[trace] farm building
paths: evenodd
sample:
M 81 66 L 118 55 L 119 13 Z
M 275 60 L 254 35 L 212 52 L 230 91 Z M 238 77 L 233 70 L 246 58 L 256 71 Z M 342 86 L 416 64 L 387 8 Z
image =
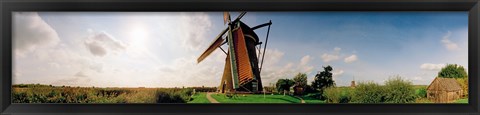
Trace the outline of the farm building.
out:
M 290 94 L 293 95 L 302 95 L 303 94 L 305 90 L 302 86 L 294 85 L 290 87 Z
M 463 93 L 463 91 L 460 85 L 455 79 L 451 78 L 444 78 L 436 77 L 432 82 L 427 88 L 427 98 L 437 103 L 444 103 L 451 102 L 455 100 L 460 98 Z

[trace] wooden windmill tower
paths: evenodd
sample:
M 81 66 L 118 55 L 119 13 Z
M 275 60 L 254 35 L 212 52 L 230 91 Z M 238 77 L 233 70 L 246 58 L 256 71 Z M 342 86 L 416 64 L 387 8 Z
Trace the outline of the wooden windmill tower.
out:
M 228 23 L 228 27 L 221 32 L 220 33 L 211 44 L 201 55 L 197 60 L 197 63 L 199 63 L 212 53 L 212 52 L 218 48 L 222 50 L 227 56 L 225 61 L 225 65 L 223 74 L 218 91 L 222 93 L 231 92 L 242 92 L 255 93 L 263 91 L 263 89 L 260 74 L 263 63 L 264 56 L 268 38 L 271 22 L 259 25 L 251 28 L 241 21 L 240 20 L 247 12 L 242 12 L 236 19 L 232 21 L 228 12 L 224 12 L 224 24 Z M 253 30 L 264 27 L 268 25 L 268 29 L 264 47 L 263 53 L 260 52 L 262 42 L 261 42 L 256 34 Z M 225 44 L 228 44 L 228 49 L 225 51 L 221 46 Z M 259 60 L 260 55 L 262 57 L 260 67 L 259 66 Z M 226 39 L 224 39 L 224 34 L 226 34 Z M 257 54 L 257 49 L 259 50 L 258 55 Z

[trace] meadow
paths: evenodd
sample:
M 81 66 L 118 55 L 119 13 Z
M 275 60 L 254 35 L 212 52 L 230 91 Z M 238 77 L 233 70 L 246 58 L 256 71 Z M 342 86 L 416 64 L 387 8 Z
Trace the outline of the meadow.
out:
M 178 88 L 107 88 L 85 87 L 56 86 L 35 84 L 21 84 L 12 86 L 12 102 L 15 103 L 211 103 L 207 98 L 207 92 L 215 92 L 216 88 L 212 87 L 200 87 Z M 328 102 L 317 97 L 321 94 L 315 93 L 311 93 L 299 96 L 285 95 L 278 93 L 256 94 L 237 94 L 236 98 L 229 97 L 224 94 L 212 93 L 210 97 L 221 103 L 301 103 L 303 99 L 305 103 L 314 103 L 319 104 Z M 352 93 L 356 89 L 349 87 L 334 87 L 342 92 L 339 93 L 340 99 L 340 103 L 351 103 Z M 434 103 L 426 98 L 426 85 L 417 85 L 414 86 L 417 97 L 415 103 Z M 454 101 L 454 103 L 468 103 L 468 98 L 464 98 Z
M 48 85 L 32 84 L 23 84 L 19 85 L 14 85 L 12 88 L 12 102 L 15 103 L 185 103 L 193 101 L 194 102 L 206 102 L 201 100 L 202 98 L 201 94 L 193 94 L 194 90 L 199 91 L 211 91 L 216 89 L 214 88 L 154 88 L 106 88 L 84 87 L 53 86 Z M 197 98 L 199 100 L 192 101 Z
M 274 95 L 268 94 L 237 94 L 237 97 L 228 97 L 224 94 L 212 94 L 211 96 L 219 102 L 222 103 L 300 103 L 301 101 L 300 99 L 293 96 L 288 95 L 272 94 Z
M 191 101 L 187 102 L 188 103 L 209 103 L 211 102 L 207 99 L 206 94 L 205 92 L 198 92 L 200 93 L 196 93 L 192 95 L 192 97 Z

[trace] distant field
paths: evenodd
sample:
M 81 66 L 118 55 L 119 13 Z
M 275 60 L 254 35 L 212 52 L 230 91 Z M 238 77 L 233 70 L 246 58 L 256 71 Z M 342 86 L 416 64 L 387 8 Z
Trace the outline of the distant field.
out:
M 211 96 L 215 99 L 221 103 L 298 103 L 302 102 L 297 98 L 292 96 L 286 95 L 270 95 L 268 94 L 264 96 L 263 94 L 244 94 L 246 95 L 240 94 L 239 93 L 237 98 L 229 98 L 224 95 L 226 94 L 212 94 Z

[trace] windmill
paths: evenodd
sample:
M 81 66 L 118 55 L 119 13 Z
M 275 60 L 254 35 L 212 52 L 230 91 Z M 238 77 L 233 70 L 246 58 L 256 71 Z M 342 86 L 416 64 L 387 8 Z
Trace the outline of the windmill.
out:
M 223 75 L 221 80 L 220 85 L 217 90 L 221 93 L 233 92 L 234 93 L 238 92 L 257 93 L 263 91 L 263 89 L 260 74 L 263 64 L 264 57 L 268 40 L 268 36 L 270 28 L 271 22 L 265 23 L 251 28 L 244 23 L 240 20 L 247 12 L 241 12 L 237 18 L 232 21 L 228 12 L 224 12 L 224 24 L 228 24 L 228 27 L 221 32 L 204 52 L 198 57 L 197 62 L 198 64 L 202 61 L 214 51 L 217 49 L 221 49 L 226 55 L 225 65 Z M 254 31 L 255 30 L 264 27 L 268 25 L 268 29 L 267 33 L 264 47 L 262 53 L 261 51 L 262 43 Z M 227 50 L 225 50 L 220 46 L 227 44 L 228 46 Z M 261 57 L 260 68 L 259 66 L 260 55 Z

